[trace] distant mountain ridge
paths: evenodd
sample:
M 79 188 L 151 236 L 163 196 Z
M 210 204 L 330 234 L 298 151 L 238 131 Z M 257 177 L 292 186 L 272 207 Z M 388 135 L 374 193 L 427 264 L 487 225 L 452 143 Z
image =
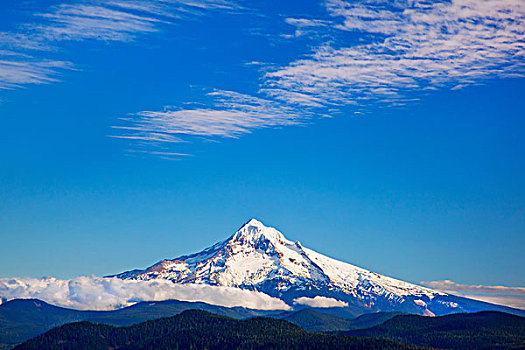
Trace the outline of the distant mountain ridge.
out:
M 128 327 L 117 327 L 89 322 L 70 323 L 53 329 L 48 332 L 15 347 L 15 350 L 65 350 L 88 349 L 92 350 L 121 349 L 153 349 L 157 350 L 170 349 L 208 349 L 212 350 L 241 349 L 285 349 L 289 350 L 318 349 L 357 349 L 383 350 L 420 349 L 416 346 L 407 345 L 385 340 L 361 338 L 308 332 L 293 324 L 283 320 L 268 318 L 254 318 L 247 320 L 237 320 L 199 310 L 188 310 L 176 316 L 149 321 Z
M 253 310 L 240 307 L 229 308 L 197 302 L 185 302 L 173 300 L 158 302 L 144 302 L 122 309 L 110 311 L 81 311 L 57 307 L 36 299 L 18 299 L 0 305 L 0 349 L 5 350 L 45 332 L 54 327 L 81 321 L 116 326 L 127 326 L 177 315 L 189 310 L 199 310 L 239 319 L 247 319 L 264 316 L 291 322 L 305 330 L 335 333 L 359 337 L 382 338 L 420 346 L 461 349 L 525 349 L 525 318 L 498 312 L 483 312 L 468 314 L 457 314 L 435 317 L 428 317 L 395 313 L 368 313 L 352 319 L 325 313 L 322 309 L 305 308 L 297 311 Z M 84 349 L 81 336 L 87 328 L 72 326 L 66 326 L 69 333 L 60 335 L 78 337 L 77 348 Z M 368 343 L 364 340 L 361 345 L 384 344 L 390 346 L 394 343 Z M 46 342 L 33 344 L 40 344 L 55 349 Z M 92 329 L 109 329 L 101 326 Z M 190 332 L 189 336 L 194 338 L 195 334 Z M 398 348 L 408 348 L 404 345 Z
M 401 312 L 425 315 L 441 315 L 460 312 L 473 312 L 485 310 L 496 310 L 525 315 L 525 311 L 454 296 L 385 276 L 330 258 L 304 247 L 300 243 L 287 240 L 282 233 L 273 228 L 266 226 L 256 219 L 251 219 L 229 238 L 197 253 L 159 262 L 144 270 L 135 270 L 124 272 L 114 276 L 123 279 L 150 280 L 163 279 L 182 284 L 192 283 L 234 287 L 251 290 L 256 290 L 281 299 L 291 306 L 297 306 L 297 301 L 318 296 L 334 299 L 348 304 L 344 311 L 355 316 L 363 313 L 378 312 Z
M 332 314 L 326 313 L 319 309 L 315 310 L 310 308 L 306 308 L 293 312 L 285 312 L 277 317 L 295 324 L 308 331 L 329 332 L 347 330 L 352 330 L 366 328 L 380 324 L 400 314 L 396 312 L 390 313 L 375 313 L 365 314 L 355 318 L 351 318 L 343 317 Z
M 282 310 L 258 310 L 235 307 L 231 308 L 207 304 L 200 302 L 189 302 L 174 300 L 155 302 L 140 302 L 134 305 L 121 309 L 109 311 L 82 311 L 55 306 L 38 299 L 15 299 L 0 305 L 0 350 L 22 342 L 57 326 L 72 322 L 88 321 L 120 326 L 126 326 L 163 317 L 169 317 L 191 309 L 203 310 L 230 317 L 241 319 L 259 316 L 278 316 L 282 315 Z
M 354 331 L 327 334 L 308 332 L 284 320 L 257 317 L 241 321 L 200 310 L 187 310 L 176 316 L 148 321 L 128 327 L 118 327 L 88 322 L 71 323 L 55 328 L 16 347 L 15 350 L 48 350 L 103 349 L 171 349 L 225 349 L 360 349 L 364 350 L 383 349 L 423 349 L 436 348 L 480 350 L 504 350 L 525 348 L 525 318 L 518 316 L 497 312 L 482 312 L 470 314 L 457 314 L 435 317 L 427 317 L 416 315 L 403 315 L 397 316 L 375 327 Z
M 355 319 L 348 318 L 325 313 L 323 309 L 314 309 L 306 308 L 298 311 L 264 310 L 247 309 L 242 307 L 227 307 L 212 305 L 200 302 L 189 302 L 174 300 L 170 300 L 155 302 L 143 302 L 121 309 L 109 311 L 82 311 L 55 306 L 37 299 L 16 299 L 0 305 L 0 350 L 6 349 L 43 333 L 54 327 L 73 322 L 87 321 L 119 326 L 128 326 L 150 320 L 177 315 L 187 310 L 201 310 L 237 319 L 244 319 L 262 316 L 286 320 L 297 325 L 306 330 L 315 331 L 329 331 L 354 329 L 376 325 L 396 315 L 379 313 L 361 316 Z
M 390 339 L 421 346 L 451 349 L 484 349 L 488 350 L 501 349 L 525 349 L 525 318 L 519 316 L 493 311 L 485 311 L 471 314 L 455 314 L 437 317 L 422 317 L 415 315 L 401 315 L 392 318 L 383 323 L 367 329 L 353 330 L 339 333 L 353 336 Z

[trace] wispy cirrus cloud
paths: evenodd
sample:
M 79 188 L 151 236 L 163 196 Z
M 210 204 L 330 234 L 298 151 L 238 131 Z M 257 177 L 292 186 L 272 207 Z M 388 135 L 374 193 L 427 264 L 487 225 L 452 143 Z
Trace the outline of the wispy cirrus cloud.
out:
M 258 68 L 262 73 L 262 83 L 254 98 L 268 102 L 252 104 L 250 110 L 216 102 L 207 108 L 143 111 L 129 119 L 136 132 L 128 138 L 158 141 L 161 136 L 168 142 L 184 140 L 184 135 L 235 137 L 261 127 L 269 127 L 294 124 L 304 118 L 297 110 L 316 110 L 321 115 L 329 115 L 349 106 L 357 113 L 371 104 L 402 105 L 417 99 L 411 93 L 440 89 L 458 89 L 494 78 L 520 77 L 525 75 L 525 2 L 514 0 L 467 0 L 437 1 L 399 0 L 388 2 L 376 0 L 351 1 L 343 0 L 328 0 L 323 3 L 329 17 L 321 19 L 289 17 L 284 22 L 296 28 L 295 34 L 280 34 L 290 40 L 308 34 L 316 43 L 311 54 L 298 58 L 283 66 L 259 63 Z
M 136 35 L 146 33 L 154 32 L 158 30 L 158 25 L 162 20 L 153 17 L 143 10 L 138 14 L 130 13 L 124 8 L 95 5 L 76 4 L 76 5 L 63 4 L 58 6 L 51 12 L 48 13 L 36 14 L 46 20 L 45 24 L 33 25 L 32 29 L 38 32 L 44 40 L 56 41 L 63 40 L 80 40 L 91 39 L 107 41 L 129 41 L 134 39 Z
M 148 17 L 130 14 L 123 11 L 113 10 L 102 5 L 82 4 L 57 5 L 48 12 L 35 14 L 35 22 L 20 24 L 17 32 L 0 32 L 0 59 L 2 63 L 0 70 L 0 89 L 10 89 L 23 87 L 29 84 L 44 84 L 58 81 L 60 70 L 74 67 L 73 63 L 55 59 L 58 41 L 69 40 L 83 40 L 87 39 L 127 41 L 132 40 L 137 33 L 151 32 L 155 30 L 155 20 Z
M 301 37 L 310 34 L 316 34 L 315 37 L 319 39 L 319 29 L 328 27 L 332 26 L 330 21 L 316 19 L 298 18 L 286 18 L 285 21 L 288 24 L 296 28 L 294 34 L 281 34 L 280 37 L 289 39 Z
M 111 136 L 118 138 L 138 140 L 152 142 L 167 142 L 171 143 L 184 142 L 188 136 L 211 138 L 215 137 L 230 138 L 236 138 L 243 134 L 251 133 L 255 129 L 301 124 L 308 115 L 307 110 L 301 113 L 289 106 L 270 100 L 230 91 L 217 90 L 207 94 L 213 101 L 209 107 L 202 107 L 179 109 L 168 107 L 160 111 L 142 111 L 128 117 L 120 119 L 126 124 L 113 127 L 124 132 Z
M 345 43 L 344 39 L 320 43 L 311 55 L 294 61 L 265 75 L 265 89 L 274 96 L 288 102 L 300 103 L 295 96 L 300 93 L 330 105 L 362 104 L 371 100 L 402 103 L 412 91 L 445 88 L 457 88 L 482 83 L 485 79 L 524 76 L 525 72 L 525 3 L 517 0 L 460 0 L 431 2 L 427 1 L 401 0 L 390 2 L 375 0 L 360 1 L 328 0 L 325 4 L 328 12 L 333 18 L 332 27 L 356 36 L 364 41 L 357 44 Z M 287 21 L 300 29 L 303 23 L 296 19 Z
M 90 40 L 110 42 L 131 42 L 141 35 L 150 34 L 161 31 L 162 26 L 171 24 L 178 18 L 203 14 L 207 10 L 235 11 L 241 9 L 237 4 L 224 0 L 151 0 L 122 1 L 114 0 L 85 0 L 78 2 L 59 4 L 50 8 L 46 11 L 34 13 L 32 22 L 18 24 L 17 31 L 0 32 L 0 60 L 3 64 L 0 68 L 0 89 L 10 89 L 23 87 L 28 84 L 44 84 L 58 81 L 61 70 L 74 67 L 73 63 L 54 58 L 60 49 L 61 42 Z
M 63 4 L 56 6 L 49 12 L 35 14 L 46 21 L 42 25 L 28 25 L 29 28 L 36 29 L 44 39 L 55 41 L 64 40 L 81 40 L 92 39 L 106 41 L 132 41 L 139 35 L 160 31 L 162 25 L 173 24 L 174 19 L 191 16 L 200 15 L 212 10 L 234 11 L 241 10 L 240 6 L 233 2 L 224 0 L 154 0 L 150 1 L 142 0 L 129 1 L 109 0 L 93 0 L 72 4 Z
M 57 71 L 61 69 L 70 69 L 71 65 L 69 62 L 48 60 L 38 60 L 34 61 L 26 58 L 22 60 L 10 59 L 2 59 L 0 52 L 0 89 L 10 89 L 22 87 L 28 84 L 44 84 L 58 81 Z
M 278 33 L 292 40 L 308 34 L 311 52 L 283 65 L 261 64 L 253 68 L 261 71 L 261 85 L 259 90 L 246 93 L 218 90 L 207 97 L 212 97 L 207 105 L 191 108 L 185 106 L 139 111 L 125 118 L 113 137 L 145 143 L 170 144 L 188 141 L 188 137 L 237 137 L 257 129 L 297 124 L 314 115 L 312 109 L 320 115 L 330 115 L 350 105 L 357 113 L 371 104 L 401 105 L 416 99 L 411 93 L 440 89 L 459 89 L 495 78 L 521 77 L 525 76 L 525 2 L 516 0 L 462 0 L 444 1 L 402 0 L 387 2 L 376 0 L 328 0 L 322 3 L 328 16 L 321 19 L 290 17 L 284 21 L 296 29 L 294 35 Z M 30 84 L 41 84 L 58 81 L 60 70 L 72 68 L 73 64 L 46 56 L 45 52 L 53 52 L 65 41 L 130 42 L 142 35 L 151 35 L 184 17 L 200 15 L 212 11 L 239 11 L 243 9 L 237 1 L 219 0 L 85 0 L 79 2 L 59 4 L 35 15 L 35 22 L 21 25 L 19 33 L 0 33 L 0 88 L 18 88 Z M 156 152 L 173 152 L 165 149 Z
M 479 300 L 508 306 L 516 308 L 525 309 L 525 287 L 488 286 L 486 285 L 472 285 L 457 283 L 450 280 L 444 280 L 440 281 L 420 282 L 422 285 L 448 293 Z

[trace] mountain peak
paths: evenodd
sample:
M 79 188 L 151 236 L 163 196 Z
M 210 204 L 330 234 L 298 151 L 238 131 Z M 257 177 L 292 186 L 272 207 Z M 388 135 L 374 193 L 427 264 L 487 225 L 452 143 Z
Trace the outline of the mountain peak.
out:
M 249 219 L 246 223 L 241 226 L 241 229 L 245 227 L 253 226 L 261 228 L 265 228 L 266 226 L 260 221 L 254 218 Z
M 301 243 L 287 240 L 283 234 L 274 228 L 266 226 L 258 219 L 250 219 L 229 238 L 199 252 L 169 260 L 163 260 L 144 270 L 133 270 L 117 275 L 118 278 L 144 280 L 165 279 L 182 284 L 195 283 L 255 290 L 280 299 L 293 306 L 296 299 L 319 302 L 318 297 L 323 297 L 320 302 L 341 301 L 369 311 L 392 310 L 410 310 L 423 313 L 436 296 L 447 295 L 375 273 L 347 263 L 335 260 L 302 246 Z M 441 304 L 437 300 L 432 308 L 440 313 L 441 308 L 455 309 L 456 302 Z
M 289 243 L 286 239 L 283 234 L 274 228 L 266 226 L 261 222 L 256 219 L 252 218 L 241 227 L 230 239 L 230 241 L 238 242 L 243 243 L 249 243 L 253 244 L 262 241 L 269 241 L 273 243 Z

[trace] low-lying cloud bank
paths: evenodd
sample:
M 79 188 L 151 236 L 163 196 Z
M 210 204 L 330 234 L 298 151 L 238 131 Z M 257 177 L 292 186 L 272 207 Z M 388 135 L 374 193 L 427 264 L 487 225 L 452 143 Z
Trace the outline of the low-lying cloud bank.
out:
M 36 298 L 58 306 L 84 310 L 111 310 L 132 305 L 141 301 L 157 301 L 173 299 L 184 301 L 198 301 L 228 307 L 241 306 L 257 309 L 290 309 L 288 305 L 281 300 L 260 292 L 243 290 L 237 288 L 194 284 L 182 285 L 163 280 L 150 281 L 123 280 L 115 278 L 87 277 L 83 276 L 68 280 L 61 280 L 54 278 L 0 278 L 0 299 L 6 301 L 18 298 Z
M 314 298 L 304 297 L 294 299 L 294 304 L 300 304 L 318 308 L 340 307 L 344 307 L 348 306 L 348 303 L 332 298 L 320 296 L 315 296 Z
M 516 308 L 525 309 L 525 287 L 519 287 L 494 286 L 480 285 L 472 285 L 457 283 L 450 280 L 438 281 L 420 282 L 421 285 L 451 294 L 469 298 Z

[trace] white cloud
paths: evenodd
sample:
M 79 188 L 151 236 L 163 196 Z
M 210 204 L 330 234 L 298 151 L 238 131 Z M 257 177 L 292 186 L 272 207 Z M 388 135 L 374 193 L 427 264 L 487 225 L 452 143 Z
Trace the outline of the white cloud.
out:
M 323 2 L 329 18 L 285 18 L 286 23 L 297 28 L 294 35 L 282 34 L 291 38 L 308 34 L 316 43 L 310 54 L 293 60 L 288 64 L 276 67 L 268 64 L 259 67 L 263 75 L 261 89 L 252 95 L 220 90 L 210 94 L 213 99 L 206 107 L 176 108 L 167 107 L 161 110 L 143 110 L 123 119 L 125 123 L 114 127 L 123 131 L 110 136 L 145 143 L 165 144 L 189 141 L 187 136 L 216 137 L 237 137 L 257 129 L 298 124 L 312 115 L 310 110 L 326 107 L 320 115 L 334 114 L 345 106 L 355 106 L 360 113 L 370 101 L 392 105 L 402 105 L 414 100 L 410 95 L 412 91 L 430 91 L 443 88 L 459 89 L 494 78 L 525 77 L 525 2 L 518 0 L 463 0 L 443 1 L 399 0 L 387 2 L 376 0 L 328 0 Z M 85 0 L 55 5 L 35 16 L 35 21 L 18 26 L 20 33 L 0 32 L 0 88 L 18 88 L 30 84 L 40 84 L 58 81 L 60 71 L 73 65 L 50 56 L 50 52 L 56 53 L 63 41 L 85 41 L 128 42 L 140 36 L 155 33 L 178 20 L 214 11 L 238 12 L 243 9 L 237 2 L 225 0 Z
M 172 4 L 181 5 L 199 9 L 214 10 L 223 10 L 234 11 L 241 10 L 242 6 L 238 5 L 239 1 L 217 0 L 168 0 L 167 2 Z
M 128 118 L 122 118 L 128 125 L 115 126 L 116 129 L 124 130 L 128 133 L 112 136 L 114 137 L 136 139 L 157 142 L 182 142 L 184 136 L 221 137 L 236 138 L 242 134 L 249 133 L 256 129 L 300 124 L 308 115 L 308 111 L 299 112 L 281 103 L 248 95 L 230 91 L 217 90 L 207 95 L 213 99 L 212 108 L 192 108 L 172 110 L 168 107 L 161 111 L 142 111 Z
M 39 61 L 34 61 L 30 58 L 24 57 L 18 59 L 2 59 L 2 55 L 0 52 L 0 89 L 10 89 L 22 87 L 27 84 L 40 84 L 51 83 L 57 81 L 58 69 L 70 69 L 72 65 L 68 62 L 47 60 Z
M 38 15 L 50 22 L 41 25 L 35 26 L 44 38 L 50 40 L 75 40 L 92 39 L 108 41 L 128 41 L 133 39 L 136 34 L 152 32 L 159 30 L 156 26 L 161 20 L 143 14 L 139 15 L 130 13 L 122 9 L 114 9 L 103 6 L 86 5 L 82 4 L 70 5 L 63 4 L 57 7 L 53 12 L 40 14 Z
M 472 285 L 457 283 L 450 280 L 444 280 L 440 281 L 420 282 L 429 287 L 439 289 L 445 289 L 461 291 L 472 292 L 495 293 L 515 294 L 520 295 L 525 295 L 525 287 L 514 287 L 498 286 L 476 285 Z
M 86 277 L 80 277 L 70 280 L 61 280 L 53 278 L 36 279 L 32 278 L 0 278 L 0 299 L 9 300 L 19 298 L 37 298 L 55 305 L 77 309 L 88 310 L 110 310 L 131 305 L 141 301 L 157 301 L 173 299 L 184 301 L 199 301 L 211 304 L 229 307 L 240 306 L 257 309 L 280 309 L 285 310 L 291 308 L 282 301 L 260 292 L 243 290 L 237 288 L 194 284 L 175 284 L 167 280 L 147 281 L 123 280 L 116 278 Z
M 200 15 L 208 11 L 218 10 L 225 11 L 237 11 L 242 9 L 233 2 L 222 0 L 141 0 L 129 1 L 107 0 L 86 0 L 69 3 L 58 4 L 41 13 L 35 13 L 33 22 L 17 24 L 18 32 L 0 32 L 0 89 L 10 89 L 23 87 L 28 84 L 41 84 L 59 81 L 60 69 L 73 67 L 72 63 L 53 58 L 50 54 L 59 51 L 61 41 L 80 41 L 91 40 L 111 42 L 127 42 L 135 40 L 139 35 L 149 34 L 161 31 L 162 26 L 174 23 L 175 19 Z
M 516 308 L 525 309 L 525 287 L 519 287 L 494 286 L 480 285 L 471 285 L 458 283 L 448 280 L 443 280 L 441 281 L 420 282 L 422 285 L 451 294 L 502 305 L 504 305 Z
M 399 106 L 417 100 L 409 94 L 413 91 L 432 91 L 442 88 L 459 89 L 494 78 L 525 76 L 525 2 L 516 0 L 467 0 L 437 1 L 399 0 L 388 2 L 377 0 L 350 1 L 342 0 L 329 0 L 323 3 L 332 20 L 307 18 L 286 18 L 285 22 L 297 28 L 294 35 L 281 34 L 290 38 L 301 36 L 307 33 L 318 42 L 312 53 L 281 67 L 263 66 L 259 68 L 264 73 L 262 87 L 254 98 L 265 103 L 251 102 L 251 109 L 235 107 L 236 96 L 228 107 L 223 100 L 206 108 L 143 111 L 136 114 L 129 129 L 135 128 L 136 132 L 126 137 L 157 141 L 160 134 L 164 134 L 167 141 L 181 140 L 181 135 L 236 137 L 257 128 L 294 124 L 303 117 L 297 110 L 327 107 L 332 115 L 345 106 L 354 106 L 360 114 L 370 101 L 391 106 Z
M 291 25 L 295 26 L 299 28 L 312 27 L 316 27 L 325 26 L 329 24 L 329 22 L 322 20 L 311 19 L 299 18 L 287 18 L 286 17 L 285 22 Z
M 371 100 L 402 103 L 409 91 L 433 88 L 450 88 L 481 83 L 486 79 L 508 77 L 525 76 L 525 2 L 518 0 L 461 0 L 429 2 L 425 1 L 401 0 L 390 2 L 375 0 L 360 1 L 328 0 L 326 4 L 327 11 L 335 18 L 331 26 L 362 38 L 362 43 L 353 45 L 340 40 L 332 40 L 319 45 L 312 54 L 266 74 L 266 90 L 273 90 L 272 95 L 288 102 L 301 103 L 294 98 L 297 93 L 305 94 L 328 105 L 343 105 Z
M 28 25 L 46 40 L 79 40 L 92 39 L 108 41 L 131 41 L 139 34 L 155 32 L 160 30 L 159 25 L 173 23 L 173 19 L 201 14 L 205 11 L 218 10 L 240 10 L 239 6 L 229 1 L 221 0 L 155 0 L 151 1 L 143 0 L 128 1 L 110 0 L 93 0 L 89 1 L 81 1 L 72 4 L 66 3 L 51 8 L 49 12 L 37 14 L 37 16 L 45 20 L 45 23 L 36 25 Z
M 349 303 L 332 298 L 320 296 L 316 296 L 312 298 L 306 297 L 302 297 L 294 299 L 293 303 L 296 304 L 306 305 L 312 307 L 320 308 L 339 307 L 347 307 Z

